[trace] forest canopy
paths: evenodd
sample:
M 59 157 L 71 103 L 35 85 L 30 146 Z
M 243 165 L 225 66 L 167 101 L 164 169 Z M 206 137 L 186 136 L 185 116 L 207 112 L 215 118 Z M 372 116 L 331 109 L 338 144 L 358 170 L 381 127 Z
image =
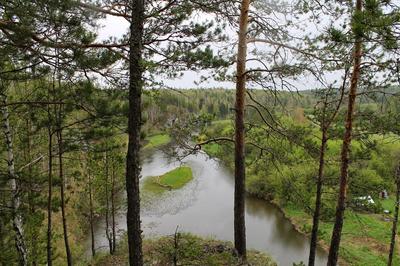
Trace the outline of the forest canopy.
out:
M 400 108 L 399 1 L 367 0 L 341 1 L 189 0 L 84 0 L 0 0 L 0 111 L 1 115 L 0 164 L 0 265 L 110 265 L 142 265 L 154 263 L 176 265 L 197 259 L 199 265 L 272 265 L 286 262 L 312 265 L 400 265 L 399 248 L 396 242 L 400 195 Z M 265 236 L 252 234 L 246 226 L 246 218 L 252 222 L 252 202 L 260 198 L 263 208 L 274 208 L 283 212 L 282 223 L 290 221 L 294 235 L 286 239 L 277 228 L 268 228 L 284 246 L 290 239 L 300 239 L 308 247 L 286 259 L 284 249 L 260 244 Z M 199 208 L 205 220 L 189 221 L 205 231 L 181 232 L 180 216 L 207 197 L 229 201 L 222 194 L 205 189 L 207 178 L 229 172 L 231 197 L 228 205 L 215 203 Z M 168 211 L 158 209 L 156 216 L 149 207 L 154 201 L 186 206 Z M 153 216 L 174 218 L 167 233 L 161 230 L 166 224 L 149 222 Z M 222 225 L 207 225 L 207 217 L 222 215 L 227 209 L 227 205 L 232 216 L 224 215 Z M 124 34 L 112 31 L 105 38 L 101 31 L 104 26 L 109 29 L 124 28 Z M 230 233 L 221 237 L 234 243 L 208 239 L 210 235 L 220 236 L 229 227 Z M 151 239 L 151 226 L 160 231 Z M 247 250 L 257 244 L 261 252 Z M 187 77 L 195 77 L 187 86 Z

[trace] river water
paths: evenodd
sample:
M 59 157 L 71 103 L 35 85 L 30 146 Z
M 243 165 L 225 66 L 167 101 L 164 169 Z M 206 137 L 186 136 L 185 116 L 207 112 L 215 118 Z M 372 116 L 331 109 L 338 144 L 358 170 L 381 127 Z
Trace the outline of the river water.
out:
M 179 231 L 192 233 L 207 237 L 214 237 L 221 240 L 233 241 L 233 196 L 234 182 L 232 172 L 216 160 L 208 158 L 204 153 L 188 157 L 182 162 L 192 168 L 194 179 L 183 188 L 175 191 L 167 191 L 160 196 L 142 191 L 141 213 L 142 223 L 142 229 L 146 238 L 156 236 L 173 234 L 179 225 Z M 265 201 L 248 196 L 246 200 L 246 219 L 247 247 L 263 251 L 272 256 L 278 265 L 291 266 L 293 262 L 308 262 L 309 239 L 303 235 L 295 231 L 292 225 L 275 206 Z M 169 158 L 160 150 L 143 160 L 142 167 L 142 182 L 146 177 L 160 175 L 177 167 L 182 163 Z M 95 235 L 96 249 L 107 249 L 107 244 L 104 221 L 100 220 L 96 222 Z M 126 229 L 125 208 L 122 207 L 118 214 L 116 223 L 120 236 Z M 326 265 L 326 253 L 320 248 L 317 253 L 316 265 Z M 88 251 L 90 244 L 88 239 Z

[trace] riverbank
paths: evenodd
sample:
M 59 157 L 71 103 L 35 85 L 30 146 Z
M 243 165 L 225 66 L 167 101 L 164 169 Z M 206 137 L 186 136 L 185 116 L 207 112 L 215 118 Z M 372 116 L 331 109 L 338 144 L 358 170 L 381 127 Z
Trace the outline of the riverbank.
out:
M 234 233 L 233 209 L 234 185 L 232 172 L 216 160 L 209 160 L 208 156 L 204 154 L 190 155 L 182 161 L 178 161 L 162 151 L 156 151 L 150 156 L 142 160 L 142 177 L 158 176 L 177 168 L 183 164 L 191 167 L 193 174 L 193 180 L 180 189 L 167 191 L 161 195 L 151 195 L 142 189 L 141 215 L 143 235 L 145 239 L 149 238 L 166 236 L 174 234 L 177 225 L 180 231 L 187 232 L 206 238 L 210 237 L 224 241 L 233 241 Z M 291 265 L 296 262 L 306 261 L 308 242 L 307 238 L 295 231 L 289 221 L 285 219 L 279 210 L 274 206 L 256 198 L 246 196 L 247 247 L 269 254 L 280 265 Z M 95 248 L 97 252 L 108 252 L 108 242 L 104 228 L 105 220 L 97 221 L 94 228 Z M 126 232 L 126 212 L 122 208 L 116 217 L 116 226 L 117 232 Z M 320 248 L 317 252 L 317 265 L 326 265 L 326 256 Z M 87 248 L 90 257 L 90 238 Z M 140 181 L 144 186 L 145 177 Z M 119 233 L 117 241 L 122 237 Z
M 387 264 L 387 258 L 390 240 L 392 222 L 385 220 L 382 214 L 378 214 L 363 212 L 357 212 L 350 210 L 346 210 L 340 252 L 340 265 L 351 265 L 358 266 L 371 265 L 382 266 Z M 281 210 L 283 214 L 292 224 L 296 231 L 310 237 L 312 226 L 312 216 L 303 207 L 287 202 L 280 202 L 271 198 L 267 189 L 263 186 L 253 186 L 251 190 L 247 190 L 249 194 L 267 201 L 274 204 Z M 328 251 L 333 226 L 333 222 L 328 220 L 321 220 L 319 228 L 319 246 L 326 251 Z M 211 144 L 210 147 L 205 147 L 204 151 L 212 157 L 220 158 L 225 165 L 232 170 L 233 164 L 226 156 L 221 157 L 221 147 L 217 144 Z M 393 211 L 395 205 L 393 199 L 388 199 L 380 202 L 384 208 Z M 393 265 L 400 265 L 400 260 L 398 256 L 393 261 Z M 262 179 L 262 177 L 255 177 L 248 173 L 247 179 Z M 397 245 L 397 250 L 399 250 L 399 245 Z
M 204 238 L 188 233 L 176 233 L 175 235 L 151 239 L 146 239 L 143 244 L 144 264 L 158 266 L 174 265 L 174 261 L 179 265 L 242 265 L 235 253 L 232 243 L 217 240 L 209 238 Z M 118 246 L 117 253 L 113 255 L 99 254 L 89 265 L 96 266 L 125 265 L 128 263 L 128 254 L 126 238 L 125 236 Z M 270 257 L 263 253 L 251 249 L 248 253 L 248 264 L 255 266 L 275 266 L 277 265 Z
M 379 214 L 360 213 L 349 210 L 345 212 L 345 219 L 343 229 L 340 253 L 341 265 L 355 265 L 359 266 L 368 265 L 387 265 L 387 257 L 389 249 L 392 221 L 385 221 L 383 216 Z M 286 215 L 300 232 L 310 236 L 312 225 L 312 217 L 300 209 L 292 205 L 289 205 L 282 208 Z M 324 249 L 328 249 L 333 226 L 332 222 L 321 221 L 319 232 L 320 244 Z M 400 261 L 398 256 L 394 258 L 393 265 L 400 265 Z M 390 205 L 391 199 L 387 199 L 384 204 Z M 400 248 L 397 242 L 397 250 Z

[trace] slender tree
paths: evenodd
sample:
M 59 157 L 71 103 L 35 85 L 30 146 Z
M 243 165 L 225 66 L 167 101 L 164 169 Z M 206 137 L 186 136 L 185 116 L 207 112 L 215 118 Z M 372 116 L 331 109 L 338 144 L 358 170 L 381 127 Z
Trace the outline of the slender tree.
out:
M 110 220 L 109 222 L 110 214 L 110 206 L 109 185 L 109 158 L 108 154 L 107 147 L 104 149 L 106 149 L 104 153 L 104 162 L 105 170 L 104 174 L 105 180 L 104 178 L 105 194 L 105 199 L 106 203 L 105 210 L 106 233 L 106 235 L 109 245 L 109 250 L 110 254 L 113 254 L 113 243 L 112 236 L 110 230 Z
M 389 252 L 388 262 L 388 266 L 392 266 L 395 246 L 396 240 L 397 231 L 397 227 L 399 215 L 400 194 L 400 164 L 397 168 L 395 177 L 396 189 L 396 195 L 395 208 L 393 220 L 392 230 L 390 247 Z
M 328 131 L 337 115 L 343 99 L 348 70 L 346 70 L 343 79 L 343 84 L 341 90 L 340 97 L 335 107 L 334 108 L 333 112 L 329 112 L 329 102 L 331 99 L 331 92 L 332 88 L 329 88 L 325 93 L 323 103 L 322 101 L 321 119 L 320 123 L 321 139 L 319 154 L 319 162 L 318 173 L 316 183 L 316 194 L 315 207 L 313 215 L 313 222 L 311 234 L 310 247 L 309 260 L 308 265 L 311 266 L 315 265 L 315 260 L 318 237 L 319 224 L 322 201 L 322 190 L 324 177 L 325 165 L 325 156 L 327 147 L 328 139 L 329 141 Z
M 34 179 L 33 166 L 29 163 L 28 170 L 29 181 L 28 202 L 29 214 L 33 217 L 36 213 L 36 205 L 34 201 L 35 196 L 34 189 L 34 183 L 35 183 Z M 38 256 L 37 248 L 39 240 L 37 238 L 39 234 L 39 228 L 36 226 L 32 226 L 32 233 L 30 239 L 30 244 L 31 248 L 30 252 L 31 254 L 30 259 L 33 266 L 37 266 L 37 259 L 38 261 L 37 254 Z M 26 161 L 29 162 L 33 161 L 32 154 L 32 139 L 31 141 L 32 128 L 31 117 L 26 119 L 26 127 L 27 131 L 26 138 L 27 145 L 26 150 Z
M 11 199 L 12 223 L 15 234 L 15 244 L 18 252 L 20 265 L 28 265 L 28 257 L 26 245 L 24 235 L 23 223 L 20 206 L 21 206 L 20 191 L 20 187 L 18 179 L 15 170 L 15 166 L 13 144 L 11 129 L 9 119 L 9 114 L 7 106 L 7 95 L 6 97 L 4 82 L 0 82 L 0 94 L 2 106 L 1 111 L 3 118 L 3 124 L 4 134 L 6 141 L 8 173 L 9 176 L 10 190 L 12 192 Z
M 96 253 L 95 248 L 94 221 L 94 215 L 93 196 L 93 180 L 90 169 L 90 160 L 88 155 L 87 158 L 87 170 L 88 182 L 89 202 L 89 220 L 90 224 L 91 240 L 91 249 L 92 257 L 94 257 Z
M 53 155 L 53 133 L 51 124 L 52 118 L 51 113 L 52 111 L 49 105 L 47 108 L 48 120 L 47 130 L 48 136 L 48 184 L 47 207 L 47 248 L 46 246 L 47 252 L 47 265 L 50 266 L 52 265 L 52 215 L 53 193 Z
M 362 43 L 363 37 L 359 30 L 353 27 L 355 38 L 353 60 L 353 70 L 350 82 L 350 87 L 348 97 L 348 102 L 345 126 L 345 130 L 341 152 L 341 162 L 340 175 L 339 192 L 336 210 L 334 227 L 333 229 L 327 264 L 329 266 L 336 266 L 338 260 L 338 256 L 342 230 L 343 224 L 344 214 L 346 206 L 346 201 L 348 177 L 349 159 L 350 147 L 352 139 L 352 134 L 354 114 L 355 104 L 357 93 L 357 88 L 360 77 L 360 72 L 362 53 Z M 359 15 L 362 11 L 362 0 L 357 0 L 355 6 L 355 15 Z M 359 16 L 353 16 L 353 19 L 357 18 Z M 353 23 L 360 23 L 358 20 Z
M 63 156 L 64 152 L 63 133 L 61 125 L 61 122 L 59 120 L 58 131 L 57 129 L 58 152 L 59 174 L 61 184 L 60 185 L 61 207 L 62 220 L 63 232 L 64 242 L 67 259 L 67 262 L 68 266 L 72 266 L 72 257 L 69 243 L 68 238 L 68 229 L 67 222 L 66 213 L 65 188 L 65 179 L 63 167 Z M 61 116 L 62 109 L 62 105 L 60 105 L 59 110 L 60 114 L 58 115 Z M 59 119 L 61 119 L 60 116 Z
M 112 234 L 112 254 L 114 254 L 116 250 L 116 224 L 115 219 L 116 211 L 115 202 L 115 198 L 116 190 L 115 192 L 116 186 L 116 182 L 115 177 L 116 179 L 115 172 L 115 162 L 117 162 L 113 159 L 112 165 L 111 180 L 111 212 Z

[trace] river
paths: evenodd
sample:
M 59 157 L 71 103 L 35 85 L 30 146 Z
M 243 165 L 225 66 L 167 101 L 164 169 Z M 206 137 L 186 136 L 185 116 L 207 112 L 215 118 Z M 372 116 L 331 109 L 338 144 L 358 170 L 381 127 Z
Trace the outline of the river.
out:
M 141 212 L 142 226 L 145 238 L 162 235 L 172 235 L 178 225 L 180 231 L 189 232 L 207 237 L 214 237 L 221 240 L 233 241 L 233 196 L 234 182 L 232 172 L 216 160 L 208 158 L 204 153 L 187 157 L 183 162 L 192 168 L 194 179 L 183 188 L 179 190 L 166 192 L 161 196 L 142 191 L 142 208 Z M 263 251 L 271 255 L 278 265 L 291 266 L 293 262 L 308 262 L 309 239 L 295 230 L 292 225 L 283 215 L 277 207 L 265 201 L 248 196 L 246 200 L 246 219 L 247 247 Z M 171 159 L 161 151 L 157 151 L 142 161 L 142 181 L 149 176 L 160 175 L 179 166 L 181 163 Z M 97 249 L 106 249 L 107 245 L 104 221 L 100 220 L 96 222 L 95 239 Z M 126 229 L 125 208 L 121 208 L 116 219 L 117 227 L 121 235 Z M 327 254 L 320 248 L 317 252 L 316 265 L 326 265 Z M 88 240 L 88 250 L 90 245 Z

